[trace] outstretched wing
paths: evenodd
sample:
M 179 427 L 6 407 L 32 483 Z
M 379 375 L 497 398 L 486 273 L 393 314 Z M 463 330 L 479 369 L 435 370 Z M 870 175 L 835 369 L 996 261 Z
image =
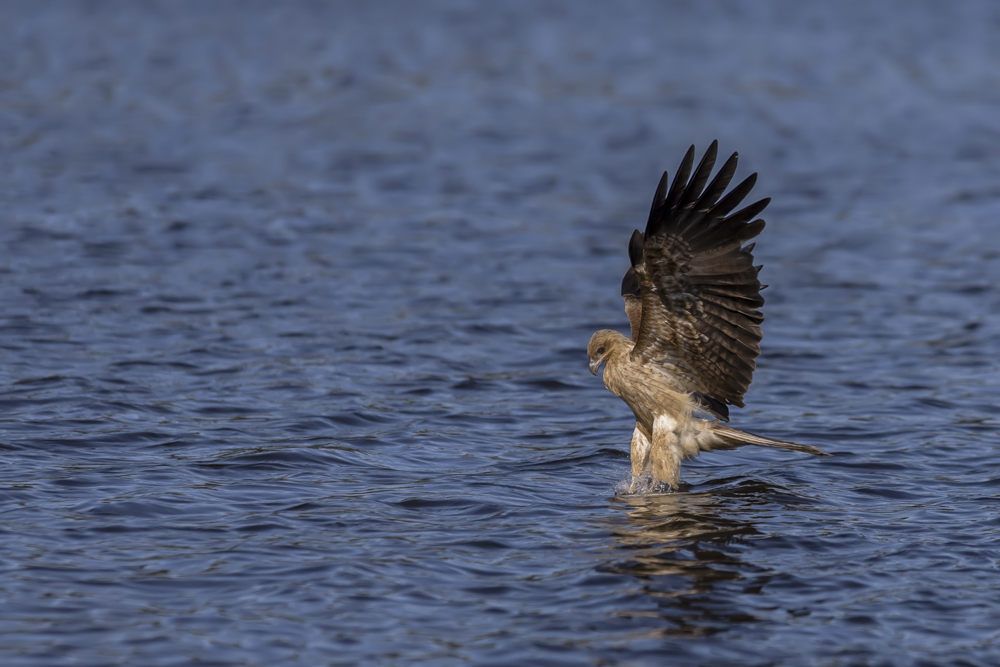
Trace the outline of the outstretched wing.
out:
M 629 246 L 630 261 L 641 285 L 642 313 L 633 359 L 662 366 L 684 390 L 703 394 L 711 403 L 743 406 L 742 397 L 750 385 L 760 347 L 763 299 L 760 295 L 759 268 L 753 265 L 752 245 L 742 245 L 759 234 L 765 223 L 755 218 L 771 200 L 763 199 L 731 214 L 757 182 L 755 173 L 722 197 L 735 172 L 738 156 L 734 152 L 709 184 L 717 155 L 717 142 L 713 142 L 693 174 L 694 145 L 686 154 L 668 191 L 665 172 L 654 197 L 645 234 L 635 231 Z

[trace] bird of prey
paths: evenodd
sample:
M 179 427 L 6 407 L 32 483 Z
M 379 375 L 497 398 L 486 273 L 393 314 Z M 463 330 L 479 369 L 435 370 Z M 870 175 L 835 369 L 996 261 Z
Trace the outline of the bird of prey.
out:
M 654 195 L 645 233 L 635 230 L 627 247 L 631 265 L 622 282 L 622 294 L 631 327 L 631 338 L 611 329 L 595 332 L 588 345 L 589 368 L 595 376 L 603 363 L 605 387 L 625 401 L 637 418 L 630 451 L 634 480 L 649 474 L 655 483 L 679 486 L 681 462 L 704 451 L 734 448 L 748 443 L 826 456 L 813 447 L 765 438 L 730 427 L 728 405 L 745 406 L 742 399 L 750 384 L 760 350 L 763 297 L 752 253 L 755 244 L 743 245 L 763 231 L 764 221 L 756 218 L 771 199 L 763 199 L 732 213 L 756 184 L 754 173 L 723 196 L 734 174 L 739 154 L 734 153 L 708 183 L 717 158 L 717 142 L 713 142 L 693 173 L 694 145 L 687 151 L 668 190 L 668 174 L 664 172 Z

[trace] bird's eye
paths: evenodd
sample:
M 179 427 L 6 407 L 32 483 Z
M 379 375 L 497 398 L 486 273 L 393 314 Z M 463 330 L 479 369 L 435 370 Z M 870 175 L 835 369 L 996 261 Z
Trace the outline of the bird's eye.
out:
M 605 352 L 605 348 L 604 346 L 600 346 L 597 350 L 598 355 L 599 354 L 603 354 Z

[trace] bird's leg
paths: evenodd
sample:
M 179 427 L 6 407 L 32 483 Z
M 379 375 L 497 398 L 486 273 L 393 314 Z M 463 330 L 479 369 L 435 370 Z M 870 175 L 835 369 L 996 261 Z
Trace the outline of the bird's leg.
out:
M 643 475 L 649 461 L 651 446 L 650 440 L 637 423 L 633 433 L 630 450 L 632 477 L 631 483 L 629 489 L 629 493 L 638 493 L 644 482 Z
M 651 446 L 650 441 L 637 423 L 633 433 L 630 450 L 632 473 L 635 477 L 642 474 L 648 464 Z
M 668 484 L 675 490 L 680 484 L 680 469 L 683 458 L 677 432 L 676 434 L 677 421 L 666 415 L 660 415 L 654 420 L 651 446 L 649 456 L 649 466 L 655 481 L 662 482 Z

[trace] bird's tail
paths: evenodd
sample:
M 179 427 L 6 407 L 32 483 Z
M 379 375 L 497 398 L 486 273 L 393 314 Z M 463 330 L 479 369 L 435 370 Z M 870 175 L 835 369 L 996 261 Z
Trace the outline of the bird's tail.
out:
M 723 447 L 736 447 L 748 444 L 772 447 L 812 454 L 818 456 L 828 456 L 830 455 L 814 447 L 771 439 L 742 431 L 720 423 L 712 425 L 712 431 L 724 441 Z

